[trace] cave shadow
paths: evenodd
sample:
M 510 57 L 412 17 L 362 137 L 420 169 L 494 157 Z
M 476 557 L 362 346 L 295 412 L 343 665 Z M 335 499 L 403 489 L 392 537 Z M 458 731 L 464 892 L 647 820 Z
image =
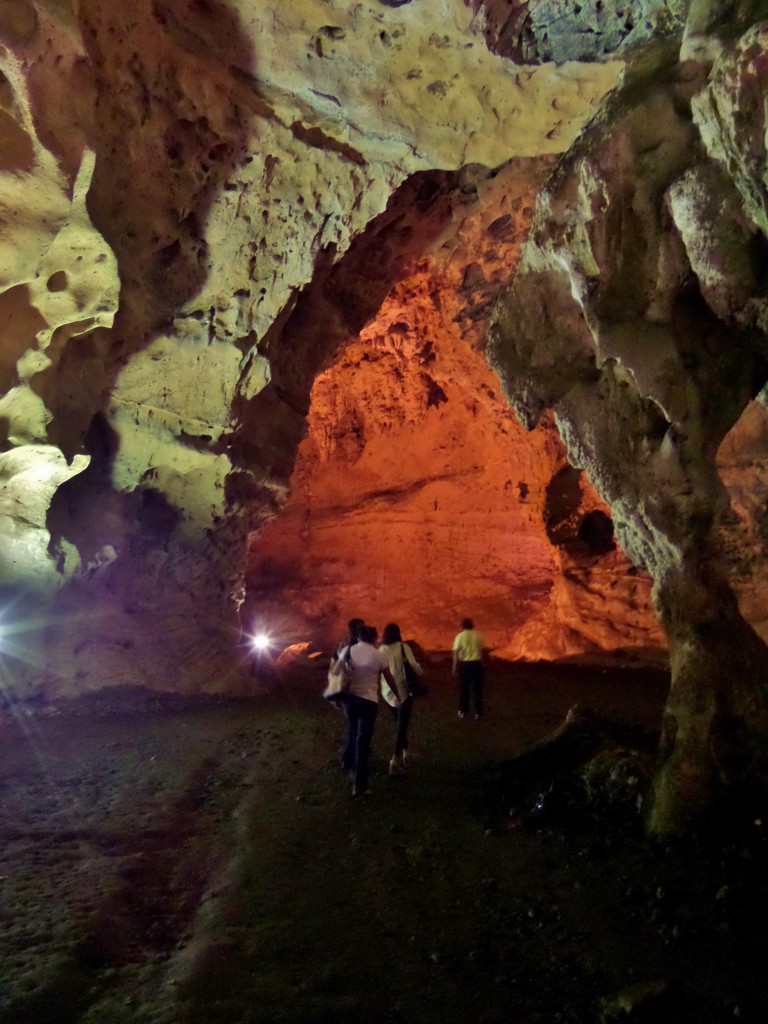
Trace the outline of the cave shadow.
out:
M 209 210 L 233 173 L 251 161 L 246 118 L 226 116 L 249 102 L 258 111 L 260 103 L 253 84 L 258 59 L 235 6 L 223 0 L 189 1 L 182 11 L 165 0 L 154 0 L 148 18 L 139 17 L 131 5 L 104 5 L 79 13 L 82 36 L 93 67 L 99 95 L 90 142 L 97 156 L 87 203 L 92 222 L 116 255 L 121 283 L 117 314 L 111 331 L 89 331 L 54 344 L 52 365 L 35 378 L 36 393 L 58 395 L 61 365 L 79 366 L 85 352 L 91 383 L 87 393 L 78 381 L 76 403 L 60 395 L 48 433 L 69 457 L 82 449 L 92 457 L 89 467 L 57 492 L 48 517 L 54 551 L 63 537 L 83 539 L 82 529 L 71 536 L 65 531 L 76 522 L 75 504 L 126 504 L 128 516 L 136 510 L 136 496 L 119 495 L 110 481 L 121 438 L 107 423 L 106 403 L 120 373 L 132 354 L 146 348 L 166 333 L 177 310 L 201 291 L 211 267 L 204 235 Z M 209 80 L 208 94 L 201 86 L 198 95 L 224 95 L 228 108 L 213 113 L 200 103 L 194 117 L 188 111 L 195 99 L 185 94 L 185 108 L 175 116 L 168 111 L 179 89 L 170 70 L 177 65 Z M 190 316 L 211 326 L 214 310 L 199 310 Z M 92 517 L 81 525 L 86 532 L 95 526 Z M 151 504 L 158 493 L 149 486 Z
M 117 256 L 121 277 L 121 295 L 113 333 L 120 343 L 120 362 L 161 334 L 181 305 L 198 293 L 208 276 L 210 264 L 203 235 L 209 210 L 234 171 L 249 162 L 249 138 L 243 123 L 232 116 L 244 100 L 243 77 L 256 75 L 256 56 L 234 6 L 220 0 L 186 3 L 183 20 L 165 0 L 158 0 L 151 6 L 156 36 L 147 31 L 147 25 L 129 17 L 115 51 L 145 91 L 136 103 L 145 103 L 138 123 L 122 109 L 118 74 L 111 106 L 104 105 L 96 132 L 96 163 L 87 205 L 92 219 Z M 184 115 L 167 116 L 167 102 L 176 87 L 165 73 L 178 53 L 178 67 L 193 64 L 196 75 L 209 79 L 210 94 L 224 93 L 230 109 L 215 122 L 213 111 L 200 105 L 193 120 L 187 109 L 195 100 L 188 95 Z M 90 55 L 97 66 L 109 58 L 111 33 L 119 28 L 120 10 L 109 5 L 106 25 L 85 24 L 84 33 Z M 151 86 L 159 81 L 166 88 L 153 107 Z M 199 319 L 207 318 L 211 311 L 200 310 Z
M 257 347 L 270 361 L 271 381 L 253 398 L 236 397 L 233 410 L 236 428 L 227 439 L 233 461 L 243 466 L 259 466 L 287 481 L 293 469 L 299 444 L 306 433 L 311 391 L 316 376 L 331 365 L 379 310 L 384 300 L 412 262 L 425 253 L 449 223 L 465 186 L 462 173 L 436 170 L 413 173 L 391 196 L 386 209 L 353 239 L 346 253 L 336 262 L 336 247 L 328 246 L 318 254 L 312 279 L 291 301 Z M 495 174 L 484 168 L 477 173 Z
M 298 295 L 286 318 L 277 322 L 260 347 L 269 355 L 272 368 L 272 388 L 283 401 L 306 417 L 309 407 L 310 390 L 316 376 L 338 358 L 344 345 L 356 337 L 381 307 L 384 300 L 414 260 L 424 255 L 450 222 L 455 205 L 461 202 L 465 183 L 461 172 L 433 170 L 413 173 L 391 196 L 386 209 L 369 223 L 365 230 L 354 238 L 345 254 L 336 262 L 334 246 L 320 252 L 313 278 Z M 260 395 L 251 401 L 258 406 Z M 495 172 L 482 169 L 489 177 Z
M 105 415 L 99 412 L 92 419 L 84 439 L 85 446 L 91 457 L 91 471 L 75 475 L 58 487 L 52 498 L 47 515 L 47 526 L 50 536 L 48 551 L 54 559 L 60 572 L 64 573 L 66 556 L 62 540 L 66 539 L 75 544 L 84 570 L 92 574 L 100 567 L 103 551 L 117 546 L 121 555 L 124 548 L 136 557 L 167 544 L 181 519 L 181 512 L 171 504 L 163 493 L 148 483 L 130 492 L 122 492 L 113 488 L 111 481 L 112 466 L 119 449 L 119 436 L 109 423 Z M 125 524 L 124 536 L 117 537 L 109 526 L 101 527 L 102 519 Z
M 319 374 L 332 365 L 377 313 L 389 293 L 444 232 L 457 211 L 466 211 L 467 203 L 475 201 L 477 190 L 474 180 L 495 178 L 499 171 L 473 164 L 458 171 L 431 170 L 414 173 L 392 194 L 385 210 L 352 240 L 347 251 L 336 261 L 336 249 L 331 245 L 318 254 L 312 279 L 288 304 L 258 346 L 258 352 L 270 360 L 271 380 L 254 398 L 236 397 L 233 409 L 234 431 L 225 439 L 234 465 L 288 482 L 294 467 L 299 444 L 306 435 L 312 385 Z M 486 282 L 494 297 L 504 286 L 497 280 Z M 433 357 L 428 340 L 421 355 L 426 366 Z M 255 533 L 260 522 L 251 525 Z

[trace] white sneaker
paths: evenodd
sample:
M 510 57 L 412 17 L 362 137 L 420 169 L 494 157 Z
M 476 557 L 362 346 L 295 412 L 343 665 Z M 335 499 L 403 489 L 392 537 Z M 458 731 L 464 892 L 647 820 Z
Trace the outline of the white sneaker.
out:
M 403 765 L 396 759 L 398 758 L 392 757 L 389 763 L 389 775 L 398 775 L 403 773 L 404 769 Z
M 465 713 L 462 711 L 458 711 L 458 718 L 461 719 L 465 718 Z

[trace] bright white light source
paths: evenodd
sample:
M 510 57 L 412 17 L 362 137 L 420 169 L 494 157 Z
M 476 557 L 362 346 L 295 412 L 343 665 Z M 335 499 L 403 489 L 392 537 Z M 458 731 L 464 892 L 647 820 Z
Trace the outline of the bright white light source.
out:
M 260 652 L 268 649 L 270 645 L 270 641 L 268 636 L 264 634 L 260 634 L 252 637 L 252 645 L 255 650 Z

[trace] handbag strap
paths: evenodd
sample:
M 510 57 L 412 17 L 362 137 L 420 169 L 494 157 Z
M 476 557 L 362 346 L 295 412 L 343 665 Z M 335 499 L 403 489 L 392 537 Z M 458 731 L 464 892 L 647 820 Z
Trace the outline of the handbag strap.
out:
M 408 668 L 413 667 L 408 663 L 404 645 L 405 643 L 401 642 L 401 655 L 403 666 L 403 675 L 407 678 Z

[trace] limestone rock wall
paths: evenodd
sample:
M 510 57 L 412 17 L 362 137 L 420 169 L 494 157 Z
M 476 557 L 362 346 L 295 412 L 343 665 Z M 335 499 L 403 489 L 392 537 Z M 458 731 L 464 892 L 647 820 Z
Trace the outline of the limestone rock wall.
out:
M 182 0 L 3 0 L 0 4 L 0 343 L 3 391 L 2 505 L 3 589 L 21 618 L 27 605 L 44 614 L 45 628 L 31 630 L 12 672 L 15 682 L 58 694 L 123 681 L 191 689 L 235 686 L 246 535 L 280 508 L 305 420 L 312 379 L 364 324 L 339 302 L 333 330 L 303 333 L 295 313 L 305 315 L 331 272 L 410 175 L 563 152 L 621 70 L 620 60 L 522 66 L 490 50 L 473 12 L 460 0 L 372 7 L 320 0 L 284 5 Z M 359 303 L 371 317 L 370 295 Z
M 724 163 L 709 156 L 705 142 L 717 154 L 705 112 L 723 74 L 717 64 L 709 81 L 701 65 L 676 65 L 674 53 L 665 64 L 639 67 L 560 167 L 539 198 L 535 229 L 507 304 L 501 304 L 493 332 L 491 353 L 522 419 L 532 425 L 544 409 L 554 409 L 573 463 L 584 466 L 613 511 L 620 541 L 635 562 L 658 577 L 705 537 L 720 552 L 727 498 L 715 467 L 715 451 L 761 388 L 765 372 L 764 301 L 757 280 L 762 243 L 735 186 L 755 196 L 738 177 L 729 178 Z M 728 476 L 728 460 L 736 460 L 739 442 L 735 434 L 722 448 L 723 475 Z M 693 109 L 702 134 L 684 109 Z M 721 110 L 716 122 L 729 131 Z
M 669 36 L 674 37 L 684 26 L 689 6 L 688 0 L 675 0 L 667 4 L 657 4 L 644 0 L 629 0 L 620 4 L 607 4 L 600 0 L 496 0 L 473 0 L 476 17 L 493 52 L 501 53 L 519 62 L 535 64 L 550 61 L 596 61 Z
M 734 792 L 768 788 L 764 757 L 768 725 L 768 652 L 761 600 L 766 560 L 761 538 L 764 456 L 762 395 L 768 374 L 764 276 L 765 230 L 763 199 L 766 162 L 762 111 L 766 89 L 765 25 L 744 26 L 742 9 L 730 19 L 720 10 L 722 32 L 703 46 L 698 21 L 690 22 L 682 62 L 676 46 L 639 57 L 539 195 L 534 226 L 512 289 L 500 304 L 491 335 L 490 354 L 514 406 L 530 426 L 547 410 L 553 410 L 571 462 L 584 469 L 611 508 L 620 543 L 633 561 L 653 576 L 655 603 L 669 639 L 673 682 L 667 711 L 650 825 L 659 831 L 684 828 L 716 798 L 727 808 Z

